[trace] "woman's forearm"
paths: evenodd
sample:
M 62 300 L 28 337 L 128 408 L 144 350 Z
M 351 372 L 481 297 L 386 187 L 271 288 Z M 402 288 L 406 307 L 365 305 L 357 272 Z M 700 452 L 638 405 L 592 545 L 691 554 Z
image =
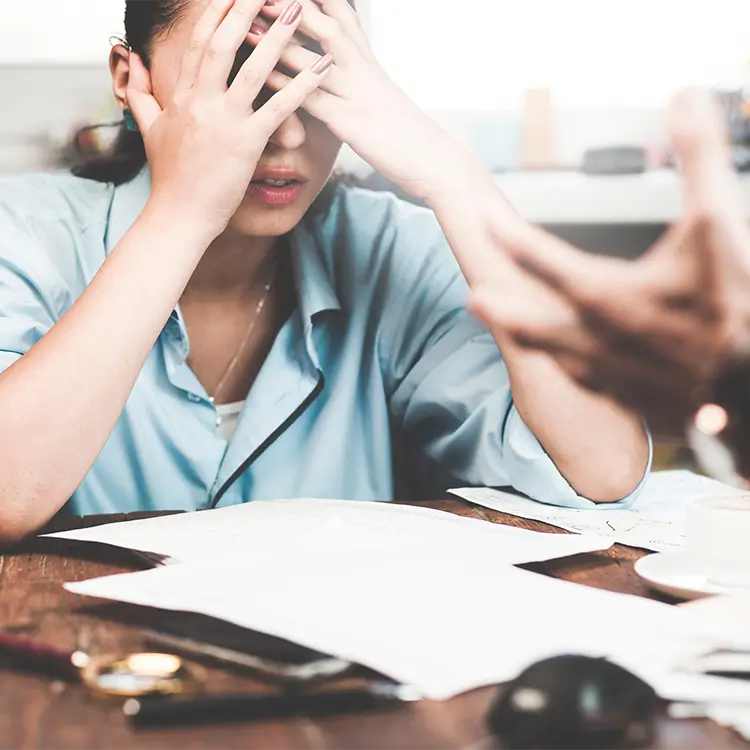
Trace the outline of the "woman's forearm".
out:
M 562 474 L 579 494 L 597 502 L 614 502 L 630 494 L 642 479 L 648 458 L 648 437 L 640 419 L 608 398 L 589 393 L 576 384 L 545 354 L 528 352 L 511 343 L 501 330 L 492 330 L 509 371 L 514 403 L 524 421 L 536 436 Z M 528 231 L 537 231 L 522 220 L 510 205 L 486 169 L 458 145 L 443 149 L 444 179 L 434 182 L 425 197 L 436 215 L 471 288 L 486 284 L 497 294 L 518 294 L 523 279 L 504 251 L 504 244 Z
M 144 363 L 197 264 L 212 238 L 184 217 L 150 206 L 146 209 L 111 254 L 86 290 L 57 324 L 26 354 L 0 376 L 0 475 L 0 541 L 12 542 L 39 528 L 63 506 L 87 474 L 112 431 Z
M 473 287 L 493 281 L 503 282 L 506 275 L 513 270 L 503 251 L 500 230 L 505 234 L 511 231 L 521 231 L 525 225 L 495 182 L 492 174 L 469 152 L 447 134 L 443 134 L 444 141 L 433 157 L 423 159 L 431 165 L 427 178 L 422 181 L 424 192 L 420 196 L 434 212 L 468 283 Z
M 585 390 L 570 379 L 548 355 L 539 353 L 531 353 L 504 346 L 503 352 L 509 371 L 515 407 L 526 424 L 537 438 L 560 472 L 579 495 L 599 503 L 616 502 L 631 494 L 643 479 L 647 467 L 649 451 L 648 437 L 642 420 L 612 400 Z

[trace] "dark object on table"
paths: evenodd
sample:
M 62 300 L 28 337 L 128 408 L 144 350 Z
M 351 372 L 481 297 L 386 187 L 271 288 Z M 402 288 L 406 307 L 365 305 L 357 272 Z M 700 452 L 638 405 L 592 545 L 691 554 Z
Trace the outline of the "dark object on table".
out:
M 172 613 L 153 608 L 114 603 L 107 605 L 98 605 L 90 610 L 92 616 L 111 623 L 124 624 L 142 631 L 148 646 L 184 656 L 195 662 L 218 665 L 233 672 L 248 672 L 261 679 L 282 684 L 304 684 L 352 675 L 373 677 L 375 673 L 346 661 L 290 641 L 200 614 L 176 612 Z
M 349 662 L 284 639 L 235 625 L 225 621 L 194 613 L 166 613 L 158 609 L 121 607 L 116 606 L 103 616 L 143 629 L 146 640 L 150 645 L 189 657 L 195 661 L 219 664 L 225 668 L 240 671 L 248 671 L 264 679 L 284 683 L 307 683 L 339 677 L 351 671 L 354 665 Z M 102 616 L 103 608 L 97 608 L 97 615 Z
M 642 148 L 636 147 L 610 147 L 587 150 L 584 155 L 582 170 L 585 174 L 604 175 L 640 174 L 646 171 L 647 165 L 646 151 Z
M 123 707 L 123 712 L 135 727 L 162 727 L 193 724 L 217 724 L 227 722 L 267 721 L 298 716 L 319 717 L 357 713 L 394 708 L 401 704 L 419 700 L 421 696 L 410 688 L 390 683 L 373 683 L 364 689 L 331 691 L 311 693 L 292 691 L 273 695 L 227 694 L 208 695 L 189 698 L 144 698 L 128 700 Z
M 489 719 L 490 732 L 506 747 L 521 750 L 528 748 L 539 750 L 606 748 L 633 748 L 646 746 L 651 743 L 658 700 L 655 691 L 641 679 L 619 666 L 605 660 L 575 655 L 566 655 L 545 660 L 533 665 L 505 687 L 490 710 Z
M 166 616 L 162 613 L 145 634 L 148 641 L 198 660 L 217 662 L 225 667 L 239 667 L 253 672 L 267 679 L 292 683 L 302 683 L 339 677 L 353 668 L 351 663 L 288 641 L 200 615 Z

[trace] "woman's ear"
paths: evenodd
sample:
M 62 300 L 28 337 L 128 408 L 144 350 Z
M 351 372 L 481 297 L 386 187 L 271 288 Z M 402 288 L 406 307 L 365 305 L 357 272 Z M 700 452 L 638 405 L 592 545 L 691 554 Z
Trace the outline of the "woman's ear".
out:
M 109 64 L 113 87 L 114 95 L 121 109 L 124 110 L 128 109 L 126 93 L 129 79 L 130 71 L 129 57 L 130 53 L 128 48 L 122 44 L 117 44 L 112 49 L 110 53 Z

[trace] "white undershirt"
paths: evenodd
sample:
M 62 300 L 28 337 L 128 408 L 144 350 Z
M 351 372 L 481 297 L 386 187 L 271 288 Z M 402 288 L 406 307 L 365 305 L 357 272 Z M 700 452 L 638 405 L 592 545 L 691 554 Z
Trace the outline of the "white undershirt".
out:
M 239 418 L 245 403 L 244 401 L 230 403 L 216 406 L 217 417 L 216 422 L 216 436 L 227 442 L 231 441 L 236 429 Z

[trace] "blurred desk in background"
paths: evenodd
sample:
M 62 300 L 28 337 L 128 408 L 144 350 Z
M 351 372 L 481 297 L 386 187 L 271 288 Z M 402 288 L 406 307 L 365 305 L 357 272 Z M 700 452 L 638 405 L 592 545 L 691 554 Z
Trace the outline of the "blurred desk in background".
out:
M 623 258 L 636 258 L 651 247 L 669 225 L 679 219 L 683 214 L 681 181 L 676 171 L 661 169 L 634 175 L 595 176 L 573 171 L 547 172 L 510 172 L 496 175 L 496 183 L 519 213 L 529 221 L 544 226 L 552 233 L 589 252 Z M 750 175 L 744 173 L 740 178 L 749 220 L 750 216 Z

